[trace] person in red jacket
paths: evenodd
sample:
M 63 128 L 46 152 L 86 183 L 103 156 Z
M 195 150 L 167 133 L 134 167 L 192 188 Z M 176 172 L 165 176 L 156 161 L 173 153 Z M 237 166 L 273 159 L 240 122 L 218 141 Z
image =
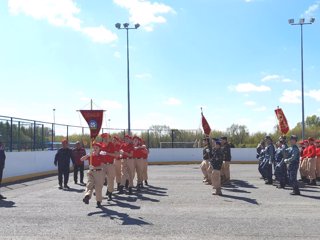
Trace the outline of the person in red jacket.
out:
M 301 144 L 300 157 L 299 170 L 301 177 L 300 181 L 307 183 L 308 182 L 307 175 L 308 177 L 307 168 L 307 156 L 309 143 L 308 140 L 303 140 Z
M 316 140 L 315 142 L 316 146 L 316 177 L 318 178 L 316 178 L 319 182 L 320 180 L 320 140 Z
M 307 170 L 309 182 L 310 185 L 316 185 L 316 147 L 314 144 L 314 139 L 310 137 L 308 140 L 309 141 L 309 145 L 307 149 Z
M 113 136 L 112 141 L 114 145 L 114 148 L 116 156 L 114 160 L 115 172 L 115 178 L 117 185 L 117 189 L 118 191 L 121 183 L 121 162 L 122 158 L 121 151 L 121 146 L 123 143 L 121 139 L 117 136 Z
M 102 196 L 102 190 L 104 182 L 105 175 L 103 169 L 104 164 L 105 160 L 105 156 L 100 154 L 101 150 L 105 147 L 103 143 L 94 143 L 93 146 L 93 151 L 90 157 L 90 155 L 82 156 L 81 161 L 89 160 L 90 161 L 89 170 L 87 173 L 87 177 L 88 179 L 85 192 L 85 198 L 84 196 L 83 201 L 85 204 L 89 204 L 89 200 L 90 200 L 92 196 L 93 190 L 95 190 L 96 199 L 97 203 L 97 207 L 101 208 Z
M 117 157 L 114 145 L 111 138 L 110 134 L 106 133 L 102 133 L 101 136 L 105 145 L 103 149 L 102 150 L 101 154 L 105 155 L 104 172 L 106 174 L 107 182 L 107 190 L 106 195 L 108 196 L 108 200 L 112 200 L 112 194 L 114 190 L 115 169 L 114 163 L 114 159 Z
M 129 194 L 131 195 L 132 193 L 133 183 L 135 172 L 134 162 L 133 157 L 134 146 L 133 145 L 132 138 L 130 135 L 126 135 L 125 138 L 125 142 L 121 147 L 122 153 L 121 151 L 123 158 L 121 164 L 121 183 L 119 187 L 119 191 L 118 194 L 123 194 L 124 192 L 124 186 L 127 179 L 128 177 L 129 183 Z
M 133 156 L 135 163 L 135 167 L 137 174 L 137 190 L 140 190 L 142 187 L 143 189 L 143 175 L 145 168 L 145 163 L 147 156 L 148 150 L 147 150 L 145 145 L 143 145 L 143 140 L 140 138 L 136 136 L 133 138 L 133 142 L 134 148 Z

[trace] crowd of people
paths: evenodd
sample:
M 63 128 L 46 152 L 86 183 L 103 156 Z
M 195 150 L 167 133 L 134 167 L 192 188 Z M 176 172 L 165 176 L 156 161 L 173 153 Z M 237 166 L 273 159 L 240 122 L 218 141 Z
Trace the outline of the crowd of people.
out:
M 231 154 L 230 145 L 228 142 L 227 137 L 224 136 L 219 139 L 212 139 L 206 135 L 202 140 L 203 148 L 203 160 L 200 166 L 201 170 L 203 174 L 203 183 L 207 185 L 212 185 L 214 190 L 212 194 L 222 196 L 221 186 L 230 184 L 230 168 Z
M 283 189 L 288 185 L 292 187 L 291 195 L 300 195 L 299 184 L 298 185 L 297 174 L 299 170 L 301 177 L 300 181 L 310 185 L 317 185 L 316 180 L 320 180 L 320 140 L 316 140 L 312 138 L 298 142 L 297 136 L 293 135 L 290 138 L 290 147 L 288 146 L 286 136 L 280 136 L 279 140 L 274 144 L 271 137 L 267 136 L 261 141 L 257 147 L 257 158 L 259 161 L 258 169 L 265 184 L 271 185 L 275 185 L 279 188 Z
M 101 134 L 102 141 L 92 143 L 93 151 L 87 154 L 80 142 L 76 142 L 75 149 L 70 149 L 67 140 L 62 140 L 62 147 L 56 153 L 54 162 L 58 169 L 58 177 L 59 189 L 69 189 L 68 183 L 69 179 L 70 164 L 72 161 L 74 168 L 74 183 L 78 185 L 78 172 L 80 175 L 80 185 L 86 185 L 85 195 L 82 202 L 88 204 L 94 192 L 96 199 L 97 207 L 101 207 L 103 185 L 107 186 L 106 196 L 108 197 L 108 200 L 112 200 L 112 195 L 114 191 L 114 184 L 116 181 L 118 194 L 124 194 L 127 189 L 129 195 L 133 194 L 134 180 L 136 174 L 137 182 L 136 188 L 138 192 L 143 188 L 143 184 L 148 185 L 147 161 L 149 152 L 143 140 L 136 136 L 125 135 L 124 140 L 117 136 L 112 136 L 107 133 Z M 87 184 L 84 183 L 84 162 L 89 160 L 89 169 L 87 173 Z

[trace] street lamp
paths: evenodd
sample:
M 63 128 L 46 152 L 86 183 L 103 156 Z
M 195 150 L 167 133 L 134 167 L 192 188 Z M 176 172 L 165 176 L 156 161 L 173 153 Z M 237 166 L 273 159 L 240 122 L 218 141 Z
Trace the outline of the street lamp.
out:
M 141 26 L 138 23 L 133 26 L 135 27 L 129 27 L 129 23 L 125 23 L 121 25 L 120 23 L 116 23 L 115 26 L 118 29 L 122 29 L 126 30 L 127 34 L 127 87 L 128 113 L 128 134 L 131 134 L 131 128 L 130 111 L 130 85 L 129 68 L 129 30 L 136 29 L 137 29 Z
M 302 139 L 306 138 L 305 137 L 305 125 L 304 106 L 304 76 L 303 53 L 303 25 L 315 23 L 315 18 L 310 18 L 309 21 L 307 21 L 303 18 L 301 18 L 296 24 L 294 19 L 289 19 L 288 22 L 291 25 L 300 25 L 301 41 L 301 85 L 302 103 Z

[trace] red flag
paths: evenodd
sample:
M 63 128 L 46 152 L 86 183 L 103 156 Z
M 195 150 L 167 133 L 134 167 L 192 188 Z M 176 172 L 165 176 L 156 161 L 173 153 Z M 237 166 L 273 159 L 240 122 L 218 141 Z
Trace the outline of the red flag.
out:
M 80 110 L 81 113 L 84 118 L 88 124 L 90 131 L 90 136 L 93 141 L 97 136 L 99 133 L 102 126 L 103 114 L 104 111 L 102 110 Z
M 205 117 L 204 118 L 203 112 L 201 112 L 202 118 L 202 125 L 204 132 L 206 135 L 210 135 L 211 129 Z
M 275 111 L 277 118 L 279 122 L 279 129 L 282 134 L 287 134 L 289 130 L 289 126 L 286 118 L 281 108 L 277 108 L 276 110 L 275 108 Z

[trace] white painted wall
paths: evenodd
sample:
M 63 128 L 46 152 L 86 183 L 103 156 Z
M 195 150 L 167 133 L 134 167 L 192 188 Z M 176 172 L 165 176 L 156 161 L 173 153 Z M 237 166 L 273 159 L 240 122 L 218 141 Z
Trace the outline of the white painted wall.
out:
M 36 173 L 41 172 L 49 171 L 58 169 L 54 165 L 54 158 L 56 151 L 36 151 L 34 152 L 7 152 L 6 154 L 7 158 L 4 173 L 4 178 Z M 198 148 L 176 148 L 172 149 L 150 149 L 149 162 L 160 162 L 183 161 L 198 161 L 202 160 L 202 149 Z M 256 161 L 255 157 L 256 155 L 256 149 L 242 148 L 238 148 L 236 149 L 231 149 L 232 159 L 234 161 Z

